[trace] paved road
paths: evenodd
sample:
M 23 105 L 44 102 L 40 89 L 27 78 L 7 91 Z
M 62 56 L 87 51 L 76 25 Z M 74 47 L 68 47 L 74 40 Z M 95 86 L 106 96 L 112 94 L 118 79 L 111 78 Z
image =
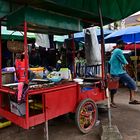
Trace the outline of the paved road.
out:
M 90 133 L 85 135 L 81 134 L 77 129 L 75 124 L 74 121 L 67 119 L 67 117 L 60 117 L 62 118 L 58 118 L 49 122 L 49 140 L 99 140 L 100 138 L 100 134 L 99 136 L 100 131 L 100 127 L 99 126 L 94 129 Z M 44 124 L 34 127 L 34 129 L 27 130 L 23 130 L 23 129 L 18 127 L 14 125 L 11 126 L 0 130 L 0 140 L 44 140 L 44 133 L 43 135 L 44 129 Z
M 130 105 L 128 104 L 129 94 L 125 88 L 119 90 L 118 94 L 116 96 L 116 103 L 118 104 L 118 108 L 113 108 L 112 111 L 112 118 L 113 124 L 117 125 L 117 126 L 121 133 L 124 139 L 125 140 L 140 140 L 140 105 Z M 74 120 L 68 119 L 67 116 L 60 117 L 51 121 L 49 121 L 49 140 L 100 140 L 101 130 L 101 125 L 107 124 L 107 113 L 105 112 L 99 114 L 99 119 L 101 119 L 101 124 L 95 128 L 88 134 L 83 135 L 78 131 L 74 122 Z M 23 129 L 18 127 L 19 126 L 12 125 L 9 127 L 0 130 L 0 140 L 44 140 L 44 124 L 34 127 L 34 129 L 26 130 Z M 137 97 L 140 101 L 140 95 L 137 95 Z
M 112 115 L 113 123 L 116 124 L 120 131 L 124 139 L 125 140 L 140 140 L 140 105 L 132 105 L 128 104 L 129 98 L 129 94 L 128 90 L 124 89 L 121 89 L 116 96 L 116 101 L 118 105 L 118 108 L 116 108 L 112 109 Z M 135 99 L 140 100 L 140 92 L 138 92 Z

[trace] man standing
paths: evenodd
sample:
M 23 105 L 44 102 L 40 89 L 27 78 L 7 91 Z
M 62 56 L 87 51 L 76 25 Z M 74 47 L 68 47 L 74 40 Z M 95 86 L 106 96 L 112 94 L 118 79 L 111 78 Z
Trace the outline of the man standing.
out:
M 117 45 L 115 49 L 114 49 L 109 62 L 110 64 L 110 72 L 111 76 L 115 78 L 119 78 L 122 83 L 123 83 L 129 88 L 130 94 L 129 104 L 140 104 L 140 102 L 134 99 L 135 92 L 137 89 L 136 83 L 135 82 L 128 74 L 125 69 L 125 68 L 128 63 L 124 55 L 123 54 L 122 50 L 124 49 L 124 42 L 121 40 L 120 39 L 117 43 Z

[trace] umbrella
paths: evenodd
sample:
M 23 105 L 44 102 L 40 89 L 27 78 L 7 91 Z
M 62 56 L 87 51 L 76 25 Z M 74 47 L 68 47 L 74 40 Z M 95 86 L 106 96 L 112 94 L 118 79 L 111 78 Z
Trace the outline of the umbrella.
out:
M 84 42 L 84 38 L 85 36 L 84 32 L 85 31 L 81 32 L 74 33 L 74 38 L 77 42 L 78 41 Z M 59 42 L 63 42 L 66 40 L 64 39 L 68 39 L 68 36 L 66 35 L 60 36 L 58 35 L 54 35 L 54 41 Z M 113 32 L 113 31 L 108 29 L 104 29 L 104 36 L 106 36 Z M 96 29 L 96 33 L 99 40 L 101 36 L 100 29 Z
M 74 39 L 78 41 L 83 41 L 84 43 L 84 39 L 85 35 L 84 32 L 79 32 L 74 34 Z M 108 29 L 104 29 L 104 36 L 106 36 L 113 32 L 113 31 Z M 96 34 L 98 38 L 99 41 L 101 37 L 101 34 L 100 29 L 96 29 Z
M 134 27 L 130 27 L 126 28 L 116 31 L 105 37 L 105 41 L 108 42 L 113 43 L 111 42 L 115 42 L 119 39 L 120 39 L 129 44 L 132 43 L 134 43 L 135 44 L 140 42 L 140 26 L 132 26 Z M 135 60 L 134 67 L 135 65 L 136 79 L 136 83 L 137 81 L 137 67 L 136 69 L 137 64 L 137 60 Z M 135 58 L 137 54 L 136 51 L 136 44 L 134 48 L 135 52 Z
M 118 40 L 120 39 L 129 44 L 132 43 L 139 43 L 140 41 L 140 26 L 132 26 L 134 27 L 129 27 L 122 29 L 119 30 L 112 33 L 105 37 L 105 42 L 110 43 L 114 43 Z

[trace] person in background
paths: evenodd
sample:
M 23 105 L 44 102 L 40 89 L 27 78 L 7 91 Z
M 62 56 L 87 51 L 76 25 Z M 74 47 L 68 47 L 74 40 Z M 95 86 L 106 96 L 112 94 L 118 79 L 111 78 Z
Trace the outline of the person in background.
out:
M 58 55 L 58 59 L 56 65 L 56 70 L 59 71 L 61 69 L 62 65 L 62 59 L 63 59 L 62 55 Z
M 128 63 L 126 59 L 123 54 L 122 50 L 124 49 L 124 42 L 121 40 L 120 39 L 117 43 L 117 45 L 113 51 L 109 62 L 110 64 L 110 73 L 113 78 L 119 78 L 122 83 L 128 87 L 130 93 L 129 104 L 140 104 L 140 102 L 134 99 L 135 93 L 135 92 L 137 89 L 136 83 L 128 74 L 125 69 L 125 68 Z
M 80 77 L 85 75 L 85 63 L 86 63 L 83 52 L 82 51 L 78 51 L 76 54 L 75 61 L 76 75 L 76 76 Z
M 41 64 L 41 60 L 39 50 L 35 48 L 35 45 L 32 45 L 32 49 L 29 55 L 29 63 L 31 67 L 40 66 Z
M 66 63 L 67 65 L 66 66 L 71 70 L 72 74 L 73 76 L 74 74 L 74 68 L 73 63 L 74 59 L 73 61 L 73 56 L 72 49 L 70 48 L 67 49 L 66 58 L 67 62 Z
M 81 57 L 80 56 L 80 52 L 78 52 L 76 53 L 75 62 L 76 73 L 76 77 L 77 75 L 79 78 L 80 74 L 80 61 Z

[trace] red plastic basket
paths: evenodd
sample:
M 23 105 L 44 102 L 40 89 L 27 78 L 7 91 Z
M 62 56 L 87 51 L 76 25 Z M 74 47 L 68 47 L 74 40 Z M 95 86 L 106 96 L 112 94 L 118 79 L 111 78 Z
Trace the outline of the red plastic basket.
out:
M 117 77 L 113 78 L 112 77 L 107 79 L 108 89 L 118 89 L 119 87 L 119 78 L 115 78 Z

